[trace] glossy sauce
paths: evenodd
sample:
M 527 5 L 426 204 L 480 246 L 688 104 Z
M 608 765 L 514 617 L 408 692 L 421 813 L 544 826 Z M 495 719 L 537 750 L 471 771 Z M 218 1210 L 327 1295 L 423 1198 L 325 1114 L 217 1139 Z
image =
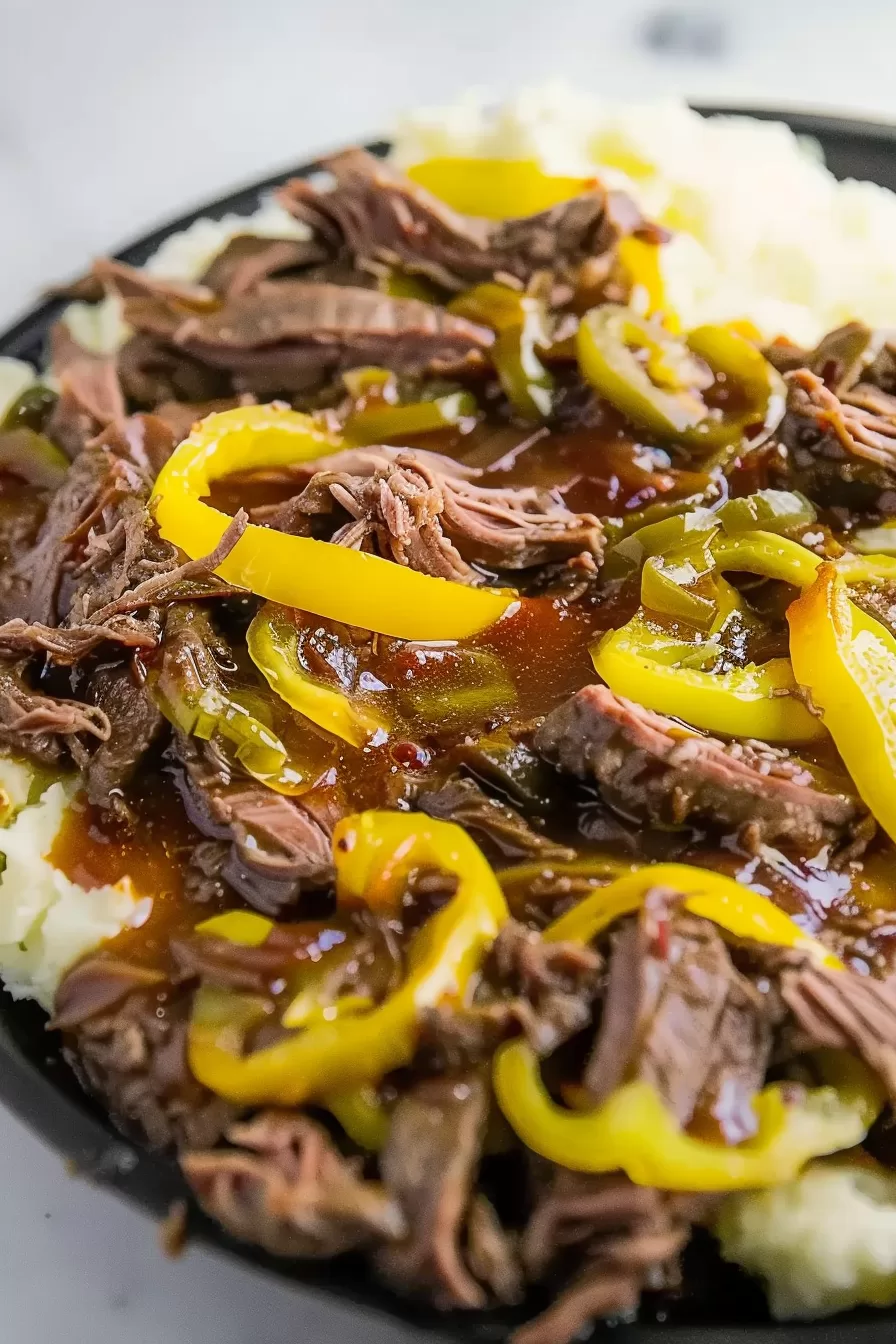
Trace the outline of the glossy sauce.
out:
M 511 721 L 524 722 L 547 712 L 595 677 L 589 649 L 602 632 L 625 623 L 638 605 L 637 585 L 599 585 L 573 601 L 561 596 L 523 597 L 513 612 L 471 641 L 441 645 L 414 645 L 375 637 L 363 657 L 368 702 L 383 707 L 393 729 L 387 742 L 360 750 L 327 738 L 271 697 L 274 727 L 296 758 L 304 758 L 303 802 L 326 809 L 331 798 L 350 810 L 399 804 L 411 781 L 435 787 L 456 764 L 459 747 Z M 701 496 L 718 499 L 720 486 L 698 470 L 681 470 L 664 451 L 642 447 L 609 412 L 599 429 L 560 434 L 481 424 L 465 435 L 453 430 L 417 437 L 414 444 L 483 468 L 485 485 L 534 485 L 559 491 L 570 508 L 623 522 L 626 515 L 656 504 Z M 613 818 L 603 819 L 597 798 L 585 789 L 573 805 L 558 782 L 558 800 L 546 823 L 549 835 L 574 844 L 581 855 L 615 855 L 618 859 L 680 857 L 726 872 L 765 891 L 814 933 L 829 920 L 857 923 L 869 908 L 896 906 L 896 857 L 891 843 L 877 839 L 866 861 L 839 873 L 782 855 L 771 863 L 739 853 L 732 839 L 689 847 L 688 834 L 655 832 L 647 836 Z M 74 808 L 53 850 L 53 862 L 87 888 L 130 875 L 139 894 L 153 896 L 153 912 L 143 928 L 122 933 L 115 950 L 164 965 L 169 937 L 186 932 L 214 911 L 191 903 L 183 895 L 182 868 L 199 838 L 185 817 L 170 768 L 149 773 L 130 799 L 138 824 L 129 834 L 107 815 L 83 805 Z M 272 475 L 261 481 L 232 480 L 215 486 L 214 503 L 229 510 L 283 501 L 302 487 L 308 476 Z M 896 950 L 896 933 L 880 918 L 855 958 L 860 969 L 874 969 Z M 505 689 L 482 709 L 469 688 L 484 667 Z M 764 484 L 762 468 L 731 473 L 729 489 L 746 494 Z M 296 612 L 296 626 L 312 633 L 318 624 L 328 640 L 347 639 L 346 633 Z M 239 676 L 267 693 L 263 681 L 240 653 Z M 826 769 L 842 771 L 834 752 L 826 748 L 816 758 Z

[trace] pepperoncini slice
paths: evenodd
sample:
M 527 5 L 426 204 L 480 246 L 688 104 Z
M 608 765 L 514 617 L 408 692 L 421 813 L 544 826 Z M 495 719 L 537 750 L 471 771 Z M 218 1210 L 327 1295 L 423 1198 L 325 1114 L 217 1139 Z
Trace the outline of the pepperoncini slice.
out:
M 492 1075 L 499 1106 L 524 1144 L 541 1156 L 566 1168 L 586 1172 L 625 1171 L 633 1183 L 667 1190 L 720 1191 L 761 1187 L 790 1181 L 810 1159 L 852 1147 L 863 1139 L 882 1106 L 881 1090 L 866 1069 L 853 1084 L 805 1090 L 784 1082 L 765 1087 L 754 1100 L 758 1132 L 744 1144 L 731 1147 L 693 1137 L 684 1132 L 650 1083 L 636 1080 L 619 1087 L 595 1111 L 569 1111 L 553 1102 L 541 1079 L 538 1057 L 525 1042 L 512 1041 L 499 1048 Z
M 652 627 L 640 613 L 618 630 L 608 633 L 590 650 L 595 669 L 613 691 L 634 700 L 645 707 L 715 733 L 733 737 L 755 738 L 772 743 L 797 743 L 813 741 L 824 735 L 823 725 L 795 696 L 797 685 L 789 659 L 781 658 L 719 673 L 683 664 L 689 653 L 706 662 L 715 661 L 719 648 L 710 638 L 692 646 Z
M 844 578 L 832 564 L 821 565 L 816 580 L 789 608 L 790 645 L 794 671 L 801 684 L 807 687 L 864 802 L 891 839 L 896 839 L 896 640 L 884 626 L 855 606 L 847 597 Z
M 301 667 L 296 652 L 296 629 L 285 614 L 273 604 L 266 604 L 253 620 L 247 633 L 247 644 L 250 656 L 273 690 L 290 706 L 322 729 L 333 734 L 355 747 L 361 748 L 378 734 L 388 733 L 389 726 L 385 718 L 355 702 L 345 693 L 317 682 Z
M 381 443 L 406 436 L 429 432 L 460 425 L 477 414 L 477 402 L 470 392 L 460 391 L 424 401 L 393 405 L 371 406 L 353 412 L 347 419 L 343 428 L 347 444 L 361 446 Z
M 328 1094 L 324 1106 L 336 1119 L 346 1134 L 357 1146 L 370 1152 L 379 1152 L 387 1141 L 391 1119 L 389 1111 L 379 1098 L 376 1088 L 368 1083 L 356 1087 Z
M 608 304 L 591 310 L 582 319 L 577 334 L 577 353 L 583 375 L 597 391 L 636 424 L 658 435 L 695 447 L 720 448 L 736 442 L 750 428 L 769 433 L 782 418 L 785 400 L 783 379 L 750 342 L 727 327 L 705 326 L 693 330 L 683 339 L 673 335 L 657 321 L 640 317 L 629 308 Z M 722 383 L 732 400 L 730 409 L 713 409 L 702 396 L 716 382 Z
M 550 941 L 590 942 L 616 920 L 639 909 L 651 888 L 668 887 L 683 894 L 685 908 L 694 914 L 710 920 L 734 938 L 808 952 L 821 964 L 842 970 L 842 963 L 819 942 L 807 934 L 788 916 L 769 900 L 729 877 L 691 865 L 667 863 L 646 866 L 624 876 L 597 890 L 548 926 L 542 937 Z
M 815 508 L 806 497 L 795 491 L 765 489 L 744 497 L 738 497 L 728 500 L 718 511 L 717 516 L 727 534 L 734 535 L 760 530 L 769 533 L 776 533 L 815 522 L 817 516 Z
M 618 247 L 618 259 L 631 287 L 629 303 L 632 309 L 647 316 L 662 314 L 669 330 L 675 332 L 678 328 L 673 316 L 666 311 L 666 296 L 660 261 L 660 247 L 655 243 L 631 236 L 620 240 Z
M 621 1085 L 596 1109 L 571 1111 L 555 1103 L 542 1083 L 539 1060 L 527 1041 L 512 1041 L 499 1048 L 493 1067 L 494 1088 L 502 1111 L 523 1143 L 540 1155 L 566 1168 L 587 1172 L 623 1170 L 634 1183 L 670 1190 L 721 1191 L 780 1183 L 793 1178 L 809 1159 L 858 1144 L 883 1107 L 883 1088 L 861 1061 L 837 1052 L 821 1052 L 818 1063 L 823 1076 L 833 1084 L 806 1092 L 790 1083 L 768 1085 L 753 1101 L 758 1131 L 749 1141 L 733 1147 L 687 1135 L 649 1081 L 635 1080 Z M 654 887 L 667 886 L 683 893 L 685 909 L 712 921 L 734 938 L 809 951 L 820 963 L 842 971 L 842 963 L 768 900 L 723 875 L 680 864 L 658 864 L 637 870 L 594 892 L 547 928 L 542 936 L 547 940 L 588 942 L 622 916 L 634 912 Z
M 507 594 L 430 577 L 375 556 L 250 524 L 216 572 L 228 581 L 281 604 L 396 637 L 419 640 L 460 639 L 486 628 L 507 611 L 511 599 Z M 213 551 L 232 520 L 202 499 L 213 481 L 240 471 L 294 465 L 334 451 L 341 445 L 306 416 L 277 405 L 240 407 L 207 417 L 175 451 L 157 478 L 152 505 L 161 535 L 194 558 Z
M 554 380 L 537 355 L 536 348 L 546 346 L 548 341 L 543 304 L 539 299 L 493 282 L 486 282 L 457 297 L 447 306 L 450 312 L 492 328 L 498 337 L 488 354 L 506 395 L 516 411 L 527 420 L 540 420 L 551 413 Z
M 408 876 L 421 867 L 435 867 L 458 878 L 457 892 L 414 937 L 407 954 L 408 973 L 401 986 L 375 1007 L 328 1020 L 318 1020 L 270 1046 L 245 1055 L 234 1048 L 234 1035 L 221 1012 L 207 1013 L 204 986 L 196 994 L 188 1041 L 189 1066 L 197 1079 L 213 1091 L 237 1103 L 297 1105 L 373 1081 L 409 1063 L 416 1047 L 421 1013 L 448 998 L 462 998 L 509 912 L 497 881 L 482 853 L 460 827 L 414 814 L 370 811 L 344 819 L 335 828 L 333 844 L 338 896 L 341 902 L 362 902 L 374 910 L 398 912 Z
M 436 157 L 414 165 L 406 171 L 410 179 L 460 213 L 495 220 L 523 217 L 539 213 L 576 196 L 593 185 L 594 179 L 568 176 L 548 175 L 535 161 L 457 157 Z

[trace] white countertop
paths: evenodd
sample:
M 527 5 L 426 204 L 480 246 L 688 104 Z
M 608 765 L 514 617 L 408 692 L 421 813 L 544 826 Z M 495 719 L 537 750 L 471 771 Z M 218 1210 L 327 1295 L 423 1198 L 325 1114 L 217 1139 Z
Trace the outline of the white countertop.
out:
M 26 304 L 44 282 L 74 273 L 96 254 L 231 186 L 301 160 L 307 153 L 388 128 L 394 112 L 415 102 L 440 100 L 473 83 L 499 90 L 559 74 L 595 90 L 638 97 L 672 93 L 717 102 L 765 102 L 896 119 L 896 84 L 892 76 L 896 9 L 878 0 L 752 0 L 748 6 L 736 0 L 551 0 L 455 0 L 443 6 L 412 0 L 332 0 L 317 6 L 302 0 L 156 0 L 149 6 L 118 0 L 1 0 L 0 16 L 0 324 Z M 0 1110 L 0 1276 L 4 1340 L 41 1344 L 311 1344 L 317 1341 L 401 1344 L 415 1333 L 399 1326 L 360 1324 L 353 1315 L 195 1249 L 174 1265 L 160 1258 L 152 1224 L 131 1208 L 67 1175 L 60 1160 Z

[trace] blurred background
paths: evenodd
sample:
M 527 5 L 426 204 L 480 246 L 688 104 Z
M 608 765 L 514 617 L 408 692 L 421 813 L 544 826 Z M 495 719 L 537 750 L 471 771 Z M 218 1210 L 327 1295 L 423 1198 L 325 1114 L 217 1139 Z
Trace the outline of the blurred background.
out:
M 892 75 L 896 6 L 885 0 L 636 0 L 455 0 L 439 6 L 422 0 L 332 0 L 313 6 L 305 0 L 157 0 L 150 6 L 119 0 L 0 0 L 0 323 L 12 318 L 46 283 L 75 273 L 95 255 L 232 186 L 291 165 L 320 150 L 386 131 L 402 108 L 449 98 L 472 84 L 499 94 L 522 84 L 558 76 L 598 93 L 642 99 L 674 93 L 704 102 L 823 109 L 896 121 L 896 83 Z M 400 1344 L 415 1337 L 410 1329 L 359 1320 L 195 1249 L 176 1266 L 161 1260 L 150 1221 L 69 1175 L 14 1119 L 0 1112 L 0 1257 L 3 1291 L 3 1338 L 33 1344 L 120 1344 L 281 1344 L 289 1340 Z
M 891 55 L 896 39 L 896 7 L 887 0 L 749 0 L 453 0 L 447 7 L 405 0 L 333 0 L 314 6 L 306 0 L 157 0 L 150 6 L 113 0 L 0 0 L 0 49 L 4 53 L 0 100 L 0 317 L 10 316 L 47 280 L 73 273 L 89 258 L 210 195 L 344 141 L 388 129 L 397 111 L 416 103 L 444 100 L 472 84 L 500 93 L 520 84 L 558 75 L 595 92 L 641 98 L 676 92 L 702 101 L 763 103 L 850 111 L 896 120 L 896 94 Z

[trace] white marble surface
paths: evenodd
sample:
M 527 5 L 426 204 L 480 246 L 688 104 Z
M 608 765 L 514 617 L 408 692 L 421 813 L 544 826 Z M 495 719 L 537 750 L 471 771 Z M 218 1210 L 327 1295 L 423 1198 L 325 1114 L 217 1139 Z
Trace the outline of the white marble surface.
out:
M 298 160 L 308 152 L 387 128 L 395 110 L 421 100 L 436 100 L 472 83 L 500 88 L 556 74 L 613 94 L 676 93 L 721 102 L 753 101 L 843 110 L 896 120 L 896 82 L 891 78 L 896 9 L 885 0 L 767 0 L 703 2 L 695 0 L 453 0 L 447 5 L 425 0 L 333 0 L 318 6 L 303 0 L 153 0 L 0 0 L 0 323 L 15 314 L 46 281 L 74 272 L 94 255 L 222 189 Z M 197 1250 L 173 1266 L 158 1256 L 153 1226 L 137 1212 L 66 1174 L 61 1164 L 13 1119 L 0 1111 L 0 1339 L 40 1344 L 280 1344 L 294 1340 L 396 1344 L 414 1337 L 408 1329 L 367 1322 Z M 656 35 L 673 28 L 693 51 L 659 52 L 643 43 L 645 25 Z M 665 18 L 669 12 L 687 15 L 685 29 Z

